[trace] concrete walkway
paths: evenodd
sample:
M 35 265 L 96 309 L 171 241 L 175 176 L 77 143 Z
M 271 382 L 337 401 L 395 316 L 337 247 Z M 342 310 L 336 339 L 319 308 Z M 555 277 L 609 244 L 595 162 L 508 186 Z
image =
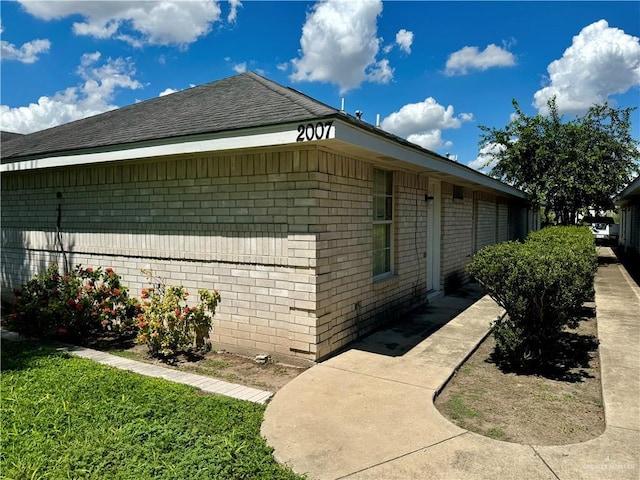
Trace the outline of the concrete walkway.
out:
M 524 445 L 497 441 L 461 429 L 443 418 L 433 405 L 434 396 L 487 333 L 490 321 L 503 312 L 490 298 L 484 297 L 475 302 L 477 291 L 468 291 L 469 297 L 446 297 L 430 306 L 426 313 L 412 316 L 405 324 L 386 329 L 370 336 L 343 353 L 306 371 L 279 391 L 268 405 L 261 430 L 279 461 L 314 479 L 562 479 L 639 479 L 640 472 L 640 290 L 616 259 L 610 248 L 602 248 L 600 252 L 602 263 L 596 278 L 596 299 L 606 430 L 599 438 L 578 444 L 555 446 Z
M 207 376 L 188 373 L 165 367 L 132 360 L 88 348 L 73 346 L 62 346 L 56 349 L 75 356 L 95 361 L 99 363 L 123 370 L 131 371 L 146 376 L 158 378 L 195 387 L 207 393 L 217 394 L 241 400 L 264 404 L 272 397 L 273 393 L 241 385 L 230 383 Z M 2 329 L 1 333 L 2 339 L 15 340 L 21 340 L 20 335 Z

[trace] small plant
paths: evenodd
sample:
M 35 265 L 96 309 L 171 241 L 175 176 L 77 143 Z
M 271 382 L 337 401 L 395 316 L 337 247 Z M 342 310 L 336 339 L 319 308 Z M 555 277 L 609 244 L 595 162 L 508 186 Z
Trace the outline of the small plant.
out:
M 199 290 L 199 303 L 195 306 L 188 306 L 187 301 L 189 294 L 182 286 L 167 286 L 164 281 L 159 281 L 156 288 L 152 287 L 142 290 L 142 313 L 137 315 L 137 322 L 138 332 L 136 341 L 147 345 L 150 353 L 155 356 L 170 356 L 180 352 L 187 352 L 200 349 L 205 349 L 209 347 L 209 336 L 215 311 L 220 299 L 220 295 L 217 291 Z M 150 278 L 152 272 L 142 271 Z
M 10 328 L 23 335 L 34 337 L 57 337 L 83 339 L 90 334 L 107 330 L 112 331 L 126 331 L 132 328 L 132 319 L 137 313 L 136 300 L 129 298 L 126 287 L 122 285 L 120 278 L 112 268 L 84 268 L 79 264 L 70 272 L 61 274 L 57 265 L 53 264 L 42 274 L 37 275 L 23 286 L 14 291 L 16 298 L 13 311 L 10 317 Z

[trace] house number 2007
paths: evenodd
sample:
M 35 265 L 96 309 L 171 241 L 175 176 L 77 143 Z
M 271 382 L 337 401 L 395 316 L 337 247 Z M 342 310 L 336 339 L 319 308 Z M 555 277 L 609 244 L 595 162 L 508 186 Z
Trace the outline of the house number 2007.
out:
M 299 142 L 316 140 L 327 139 L 329 138 L 330 133 L 333 121 L 328 122 L 319 122 L 315 124 L 300 125 L 299 124 L 297 128 L 298 134 L 296 141 Z

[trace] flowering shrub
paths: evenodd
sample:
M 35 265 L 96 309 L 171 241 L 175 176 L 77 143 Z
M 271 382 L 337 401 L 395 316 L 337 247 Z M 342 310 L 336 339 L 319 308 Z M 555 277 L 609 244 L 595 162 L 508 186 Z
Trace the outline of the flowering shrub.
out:
M 137 325 L 138 329 L 137 342 L 146 344 L 151 354 L 165 356 L 169 356 L 179 352 L 184 352 L 208 347 L 208 340 L 213 316 L 221 297 L 217 291 L 199 290 L 199 302 L 197 306 L 186 306 L 188 294 L 182 286 L 168 286 L 161 282 L 157 288 L 142 289 L 142 313 L 137 315 Z
M 83 338 L 92 332 L 108 330 L 122 331 L 132 328 L 132 319 L 137 313 L 136 305 L 137 301 L 128 297 L 127 288 L 122 285 L 120 278 L 111 268 L 103 269 L 82 268 L 79 264 L 74 270 L 62 275 L 57 265 L 53 263 L 44 274 L 37 275 L 23 286 L 14 291 L 16 298 L 10 324 L 12 329 L 26 336 L 41 337 L 68 337 Z

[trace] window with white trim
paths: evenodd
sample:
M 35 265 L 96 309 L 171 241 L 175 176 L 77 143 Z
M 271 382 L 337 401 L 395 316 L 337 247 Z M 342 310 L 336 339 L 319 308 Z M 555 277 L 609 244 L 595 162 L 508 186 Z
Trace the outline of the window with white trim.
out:
M 393 260 L 392 251 L 393 225 L 393 172 L 379 169 L 374 169 L 373 176 L 373 278 L 381 277 L 392 273 L 392 264 Z

